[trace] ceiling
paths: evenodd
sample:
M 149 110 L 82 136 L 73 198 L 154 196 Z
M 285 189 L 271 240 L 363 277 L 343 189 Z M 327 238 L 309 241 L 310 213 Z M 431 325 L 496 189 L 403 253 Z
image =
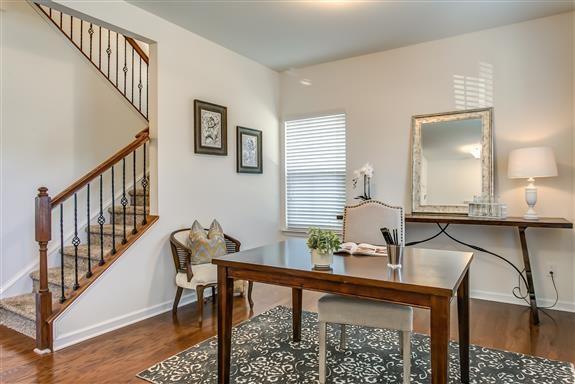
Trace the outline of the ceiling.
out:
M 573 10 L 573 2 L 569 0 L 481 0 L 440 0 L 397 1 L 325 0 L 126 0 L 137 6 L 247 57 L 278 71 L 385 50 L 556 14 Z

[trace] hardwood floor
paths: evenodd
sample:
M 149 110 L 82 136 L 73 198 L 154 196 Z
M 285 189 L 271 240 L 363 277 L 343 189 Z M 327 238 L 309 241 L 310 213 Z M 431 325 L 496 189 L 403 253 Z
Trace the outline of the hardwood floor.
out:
M 180 308 L 176 318 L 169 312 L 87 341 L 47 356 L 39 356 L 33 352 L 34 341 L 0 325 L 0 383 L 145 383 L 134 376 L 140 371 L 215 334 L 217 326 L 214 312 L 216 307 L 209 302 L 205 305 L 203 327 L 198 328 L 194 304 Z M 530 326 L 528 307 L 477 300 L 472 300 L 470 309 L 471 319 L 471 343 L 493 348 L 502 349 L 564 361 L 575 362 L 575 313 L 552 311 L 541 312 L 541 323 L 539 327 Z M 255 284 L 253 296 L 255 302 L 254 313 L 258 314 L 277 305 L 291 306 L 291 289 Z M 245 299 L 237 298 L 234 304 L 233 320 L 236 324 L 250 317 L 249 307 Z M 416 332 L 429 333 L 429 312 L 424 310 L 416 310 L 414 325 Z M 303 310 L 316 310 L 317 299 L 321 294 L 303 291 Z M 453 307 L 452 314 L 451 338 L 457 339 L 456 311 Z

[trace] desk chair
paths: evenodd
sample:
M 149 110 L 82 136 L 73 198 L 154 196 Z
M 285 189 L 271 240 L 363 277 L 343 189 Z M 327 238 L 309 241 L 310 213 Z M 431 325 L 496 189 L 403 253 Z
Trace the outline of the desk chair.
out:
M 318 307 L 319 321 L 319 384 L 324 384 L 326 379 L 326 337 L 327 323 L 341 324 L 340 349 L 345 348 L 346 340 L 346 324 L 377 328 L 396 329 L 400 334 L 400 352 L 403 357 L 403 383 L 409 383 L 411 367 L 410 359 L 411 355 L 410 340 L 413 327 L 413 311 L 411 307 L 387 302 L 365 299 L 351 298 L 339 295 L 327 294 L 319 299 Z M 405 242 L 404 229 L 405 225 L 403 208 L 388 205 L 378 201 L 368 200 L 352 206 L 346 206 L 344 213 L 343 232 L 343 242 L 367 243 L 375 245 L 384 245 L 384 240 L 379 228 L 385 227 L 398 229 L 399 242 L 403 246 Z

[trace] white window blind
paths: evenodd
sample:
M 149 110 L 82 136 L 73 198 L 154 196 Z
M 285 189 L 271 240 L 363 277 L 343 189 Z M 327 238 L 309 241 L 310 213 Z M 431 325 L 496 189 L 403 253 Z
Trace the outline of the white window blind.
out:
M 285 169 L 286 223 L 287 229 L 306 229 L 313 226 L 329 229 L 341 229 L 343 223 L 335 217 L 342 214 L 346 200 L 346 123 L 345 114 L 333 115 L 287 121 L 285 123 Z

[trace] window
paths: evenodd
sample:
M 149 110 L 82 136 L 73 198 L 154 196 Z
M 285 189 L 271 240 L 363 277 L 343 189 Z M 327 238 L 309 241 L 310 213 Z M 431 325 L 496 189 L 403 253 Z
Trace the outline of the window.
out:
M 346 123 L 345 114 L 333 115 L 285 121 L 285 199 L 286 225 L 287 229 L 306 229 L 313 226 L 322 228 L 340 230 L 343 223 L 337 219 L 337 215 L 342 215 L 346 200 Z

